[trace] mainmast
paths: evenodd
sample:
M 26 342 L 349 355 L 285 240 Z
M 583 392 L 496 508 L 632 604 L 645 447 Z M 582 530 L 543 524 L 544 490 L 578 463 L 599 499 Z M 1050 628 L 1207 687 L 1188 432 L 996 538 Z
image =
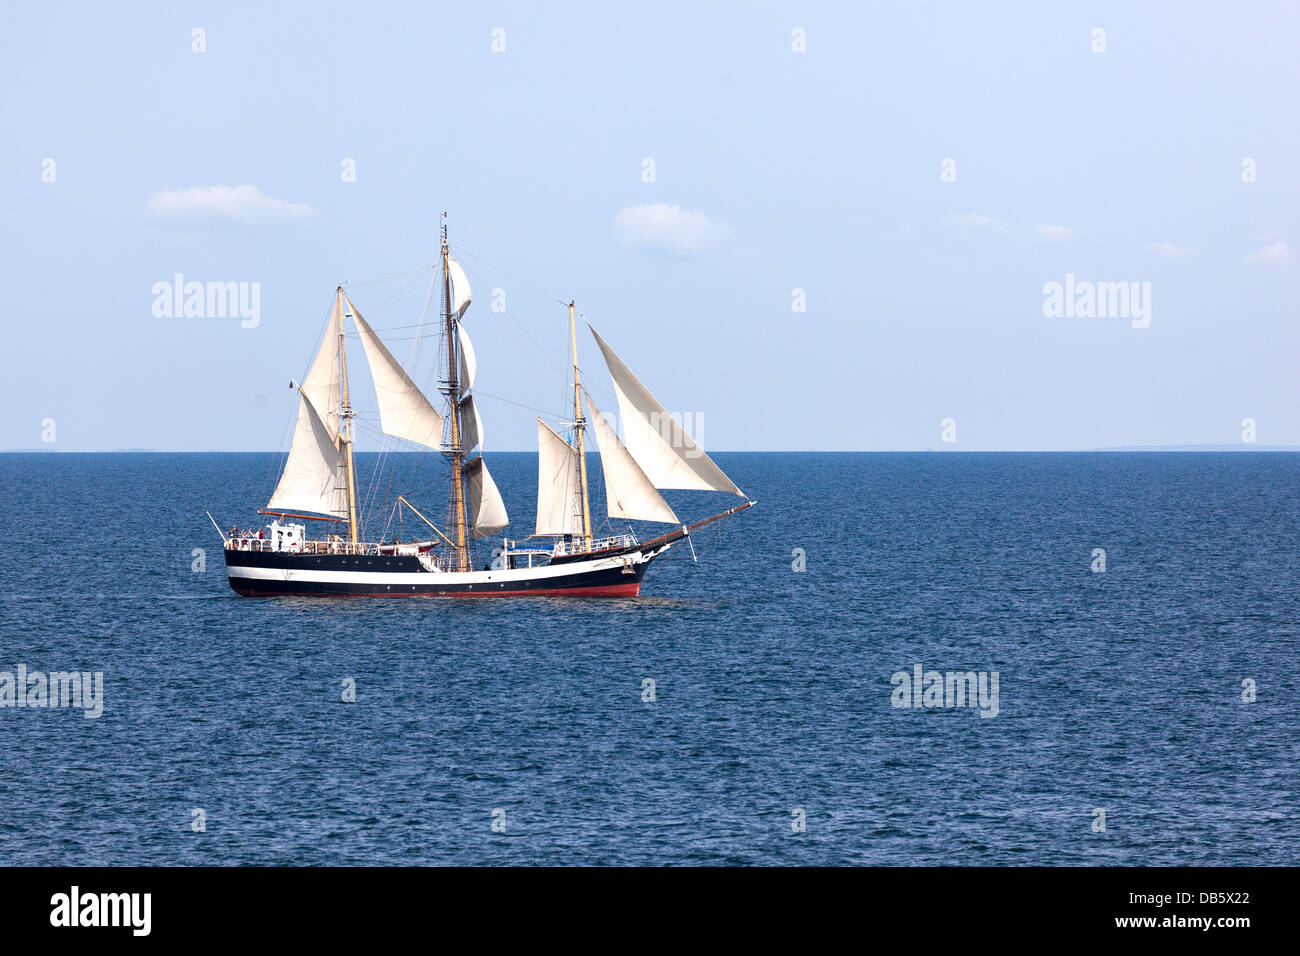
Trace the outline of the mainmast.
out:
M 585 419 L 582 410 L 580 376 L 578 363 L 574 314 L 576 310 L 572 299 L 568 306 L 569 311 L 574 387 L 574 422 L 577 454 L 580 474 L 580 497 L 579 508 L 583 523 L 584 551 L 590 551 L 592 547 L 592 537 L 587 472 L 584 441 Z
M 441 230 L 441 250 L 444 281 L 443 297 L 448 366 L 447 390 L 450 403 L 451 441 L 450 453 L 452 470 L 451 483 L 451 523 L 455 529 L 454 557 L 458 571 L 469 571 L 469 557 L 466 542 L 467 533 L 464 482 L 464 453 L 461 447 L 460 424 L 460 385 L 458 377 L 456 317 L 453 313 L 448 240 L 444 212 Z
M 340 409 L 340 417 L 345 424 L 345 429 L 341 428 L 339 432 L 340 451 L 346 453 L 346 478 L 348 502 L 349 540 L 357 544 L 359 535 L 357 518 L 353 450 L 352 420 L 355 415 L 350 405 L 345 344 L 345 327 L 342 320 L 343 310 L 343 293 L 340 285 L 337 289 L 337 307 L 340 318 L 339 327 L 339 350 L 342 403 Z

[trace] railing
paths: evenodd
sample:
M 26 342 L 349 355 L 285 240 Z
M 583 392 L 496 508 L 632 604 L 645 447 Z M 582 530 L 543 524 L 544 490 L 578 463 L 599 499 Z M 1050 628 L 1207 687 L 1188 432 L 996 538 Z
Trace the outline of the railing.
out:
M 287 543 L 283 542 L 277 547 L 272 539 L 238 537 L 225 539 L 225 547 L 231 550 L 265 552 L 313 554 L 327 555 L 379 555 L 381 546 L 374 543 L 354 543 L 346 541 L 313 541 Z M 416 554 L 418 549 L 416 545 L 398 545 L 395 554 Z M 385 553 L 394 553 L 392 545 L 384 545 Z
M 383 554 L 418 555 L 436 562 L 436 558 L 421 552 L 421 548 L 427 548 L 429 542 L 390 545 L 364 542 L 355 543 L 343 540 L 311 540 L 303 542 L 282 542 L 277 546 L 272 538 L 235 537 L 223 539 L 228 550 L 304 554 L 377 556 Z M 628 533 L 593 539 L 590 551 L 634 546 L 640 543 L 634 534 Z M 558 539 L 549 553 L 542 549 L 536 550 L 556 557 L 589 552 L 583 547 L 581 538 L 575 538 L 571 545 L 563 539 Z M 510 553 L 521 553 L 512 549 Z
M 632 546 L 638 543 L 636 536 L 629 533 L 593 539 L 590 550 L 595 551 L 611 548 Z M 561 556 L 580 553 L 589 553 L 582 546 L 581 538 L 575 538 L 572 550 L 565 540 L 561 539 L 557 541 L 551 553 L 555 556 Z

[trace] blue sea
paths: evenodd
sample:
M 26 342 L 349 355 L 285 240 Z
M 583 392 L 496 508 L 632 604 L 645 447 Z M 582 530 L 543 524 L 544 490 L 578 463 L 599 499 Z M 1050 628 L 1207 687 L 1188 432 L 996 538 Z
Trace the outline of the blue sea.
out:
M 254 525 L 282 460 L 275 454 L 0 454 L 4 494 L 0 555 L 0 670 L 103 672 L 103 713 L 94 719 L 73 708 L 0 708 L 0 857 L 6 864 L 944 864 L 1296 864 L 1300 857 L 1295 798 L 1300 779 L 1300 455 L 1278 453 L 916 454 L 716 454 L 718 462 L 759 505 L 698 536 L 652 568 L 640 599 L 408 600 L 243 599 L 230 590 L 209 509 L 223 527 Z M 898 679 L 916 669 L 998 675 L 997 708 L 901 706 Z M 522 538 L 534 503 L 535 455 L 488 456 Z M 391 484 L 440 516 L 445 499 L 412 455 Z M 684 519 L 711 515 L 736 499 L 682 492 L 668 496 Z M 377 460 L 360 455 L 358 473 L 371 475 Z

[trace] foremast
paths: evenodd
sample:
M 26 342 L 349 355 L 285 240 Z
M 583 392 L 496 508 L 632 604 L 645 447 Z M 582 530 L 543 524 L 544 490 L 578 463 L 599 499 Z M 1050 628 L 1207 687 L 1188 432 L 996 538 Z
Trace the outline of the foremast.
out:
M 583 551 L 590 551 L 592 547 L 592 538 L 587 469 L 584 440 L 585 420 L 582 407 L 580 375 L 577 352 L 575 321 L 575 306 L 572 299 L 568 305 L 570 327 L 574 393 L 574 422 L 575 440 L 580 476 L 578 510 L 582 520 L 583 534 Z
M 339 415 L 345 426 L 340 428 L 338 437 L 340 453 L 345 455 L 345 468 L 350 542 L 356 544 L 359 538 L 356 504 L 356 493 L 353 446 L 352 420 L 355 414 L 350 404 L 347 367 L 344 324 L 340 320 L 338 336 L 340 371 L 341 405 Z M 344 295 L 340 284 L 336 289 L 338 314 L 342 317 Z
M 450 405 L 451 444 L 447 452 L 451 466 L 450 500 L 449 504 L 450 524 L 454 529 L 451 559 L 459 572 L 470 570 L 467 531 L 464 461 L 465 456 L 461 444 L 460 412 L 461 398 L 457 354 L 457 318 L 453 313 L 449 249 L 444 212 L 441 228 L 441 252 L 443 272 L 443 314 L 447 347 L 448 372 L 445 387 Z

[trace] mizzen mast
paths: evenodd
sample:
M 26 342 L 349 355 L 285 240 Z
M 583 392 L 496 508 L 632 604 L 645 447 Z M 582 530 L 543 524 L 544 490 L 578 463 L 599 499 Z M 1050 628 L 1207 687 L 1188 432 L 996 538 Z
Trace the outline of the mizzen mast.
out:
M 584 551 L 590 551 L 592 546 L 592 538 L 587 471 L 584 442 L 585 420 L 582 409 L 580 376 L 577 352 L 575 322 L 575 307 L 572 299 L 568 305 L 570 324 L 574 393 L 574 425 L 580 477 L 580 486 L 578 508 L 582 519 Z

